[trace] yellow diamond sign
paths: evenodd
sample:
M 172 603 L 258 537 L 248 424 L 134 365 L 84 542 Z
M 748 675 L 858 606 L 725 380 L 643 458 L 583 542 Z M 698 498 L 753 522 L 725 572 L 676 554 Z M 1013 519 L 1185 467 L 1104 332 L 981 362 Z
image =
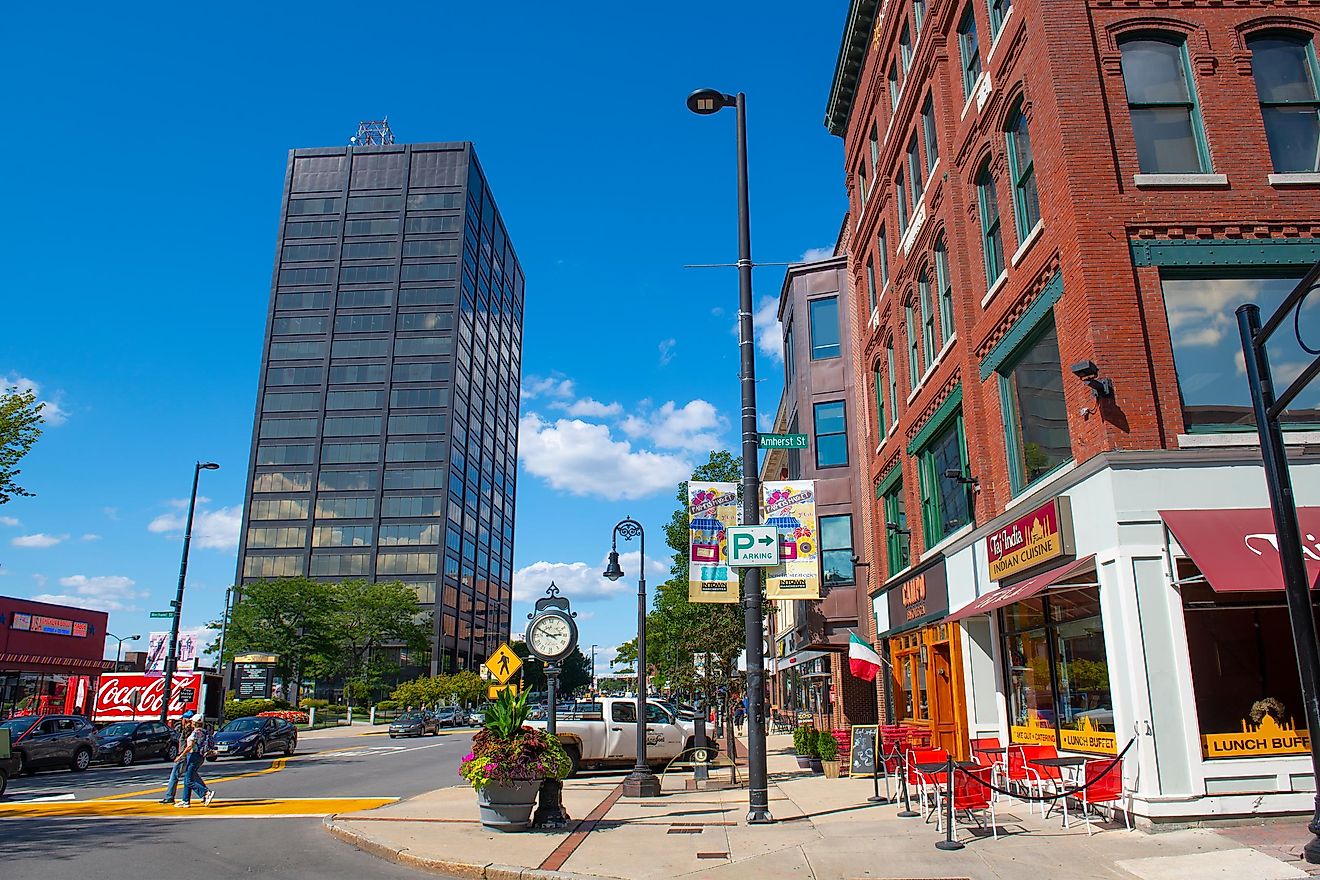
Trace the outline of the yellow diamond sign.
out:
M 509 681 L 516 674 L 524 663 L 506 643 L 501 645 L 485 662 L 485 666 L 499 683 L 503 684 Z

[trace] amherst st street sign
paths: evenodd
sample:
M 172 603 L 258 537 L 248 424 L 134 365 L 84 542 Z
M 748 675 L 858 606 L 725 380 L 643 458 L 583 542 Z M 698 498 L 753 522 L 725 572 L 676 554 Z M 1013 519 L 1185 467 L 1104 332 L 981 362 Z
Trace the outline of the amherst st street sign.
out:
M 773 526 L 739 526 L 728 528 L 727 533 L 730 566 L 737 567 L 776 566 L 779 561 L 778 529 Z
M 808 447 L 808 436 L 804 434 L 759 434 L 759 441 L 760 449 L 804 449 Z

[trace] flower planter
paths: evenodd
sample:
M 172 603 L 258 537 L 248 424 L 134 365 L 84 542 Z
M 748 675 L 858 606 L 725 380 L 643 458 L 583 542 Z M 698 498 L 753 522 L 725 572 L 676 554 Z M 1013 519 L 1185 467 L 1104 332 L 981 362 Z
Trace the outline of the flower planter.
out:
M 480 820 L 485 827 L 505 832 L 519 832 L 528 829 L 542 780 L 538 779 L 508 783 L 491 782 L 477 792 Z
M 841 762 L 837 760 L 832 761 L 821 761 L 825 778 L 840 778 Z
M 810 768 L 813 773 L 818 775 L 823 773 L 823 768 L 821 758 L 812 757 L 809 759 L 810 763 Z
M 811 769 L 811 756 L 798 754 L 800 755 L 796 755 L 797 762 L 799 769 L 806 770 Z

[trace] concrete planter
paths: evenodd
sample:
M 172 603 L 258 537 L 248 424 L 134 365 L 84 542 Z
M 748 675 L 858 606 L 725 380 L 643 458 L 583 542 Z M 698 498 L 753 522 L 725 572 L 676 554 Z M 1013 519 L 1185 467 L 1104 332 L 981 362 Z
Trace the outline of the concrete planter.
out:
M 477 792 L 480 820 L 485 827 L 506 832 L 518 832 L 527 830 L 543 780 L 538 779 L 505 784 L 491 783 Z
M 811 769 L 811 756 L 798 754 L 796 757 L 798 768 L 803 770 L 807 770 Z
M 825 778 L 840 778 L 841 762 L 837 760 L 821 761 Z

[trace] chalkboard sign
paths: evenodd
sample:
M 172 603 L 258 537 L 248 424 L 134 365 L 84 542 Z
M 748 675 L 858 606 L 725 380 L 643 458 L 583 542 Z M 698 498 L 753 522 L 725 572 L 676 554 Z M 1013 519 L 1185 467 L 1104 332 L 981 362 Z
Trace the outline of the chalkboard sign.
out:
M 866 776 L 873 775 L 876 771 L 876 755 L 878 744 L 878 726 L 852 726 L 851 731 L 851 751 L 850 776 Z

